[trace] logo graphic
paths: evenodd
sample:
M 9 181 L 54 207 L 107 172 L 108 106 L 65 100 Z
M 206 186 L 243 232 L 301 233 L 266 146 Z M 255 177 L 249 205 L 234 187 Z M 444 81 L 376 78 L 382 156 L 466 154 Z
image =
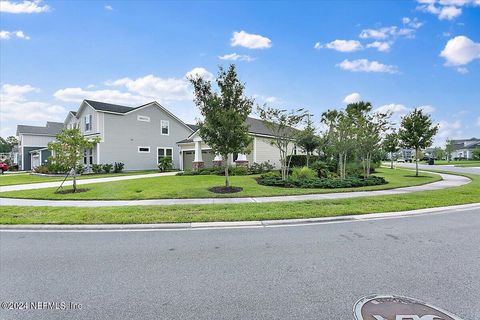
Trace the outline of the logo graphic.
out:
M 462 320 L 462 319 L 446 311 L 416 299 L 398 296 L 388 295 L 373 295 L 362 298 L 355 303 L 354 308 L 354 312 L 355 320 Z

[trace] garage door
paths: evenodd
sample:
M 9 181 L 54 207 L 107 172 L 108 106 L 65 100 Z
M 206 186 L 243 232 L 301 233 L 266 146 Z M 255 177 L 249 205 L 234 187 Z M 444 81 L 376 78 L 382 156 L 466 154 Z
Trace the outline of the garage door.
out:
M 191 170 L 192 168 L 192 164 L 194 160 L 194 151 L 183 151 L 183 169 L 186 170 Z M 204 162 L 204 166 L 207 167 L 212 167 L 213 165 L 213 160 L 215 156 L 211 150 L 203 150 L 202 153 L 202 158 Z

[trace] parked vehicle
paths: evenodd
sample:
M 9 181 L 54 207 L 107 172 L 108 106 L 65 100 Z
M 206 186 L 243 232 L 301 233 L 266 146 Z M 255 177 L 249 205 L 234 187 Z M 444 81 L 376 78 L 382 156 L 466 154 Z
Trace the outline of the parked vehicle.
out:
M 396 160 L 398 161 L 396 162 L 401 163 L 405 163 L 406 162 L 405 159 L 401 158 Z
M 6 171 L 8 171 L 9 166 L 5 163 L 4 162 L 0 162 L 0 174 L 2 174 Z

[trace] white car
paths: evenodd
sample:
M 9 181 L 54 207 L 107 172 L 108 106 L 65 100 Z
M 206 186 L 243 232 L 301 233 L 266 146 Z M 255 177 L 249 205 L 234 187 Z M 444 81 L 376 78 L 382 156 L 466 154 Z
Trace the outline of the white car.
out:
M 405 159 L 397 159 L 397 162 L 400 163 L 405 163 L 406 162 Z

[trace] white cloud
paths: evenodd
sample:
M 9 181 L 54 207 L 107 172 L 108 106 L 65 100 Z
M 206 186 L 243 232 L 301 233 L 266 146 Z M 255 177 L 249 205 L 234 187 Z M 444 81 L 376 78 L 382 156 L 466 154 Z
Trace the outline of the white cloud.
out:
M 26 14 L 37 13 L 48 12 L 51 8 L 47 5 L 43 5 L 41 0 L 28 1 L 18 2 L 14 2 L 7 0 L 0 0 L 0 12 L 11 13 L 15 14 L 28 13 Z
M 150 98 L 132 94 L 127 92 L 123 92 L 116 90 L 87 90 L 77 87 L 71 87 L 58 90 L 54 93 L 54 97 L 61 101 L 70 102 L 74 102 L 79 103 L 86 99 L 95 100 L 104 102 L 117 104 L 124 105 L 130 105 L 135 106 L 143 104 L 154 100 Z
M 107 10 L 112 11 L 114 10 L 112 6 L 110 5 L 106 5 L 103 7 Z
M 18 39 L 30 40 L 30 37 L 26 35 L 25 34 L 23 31 L 9 31 L 1 30 L 0 33 L 0 39 L 3 40 L 8 40 L 12 38 L 13 37 L 20 38 Z
M 461 74 L 468 74 L 469 72 L 469 70 L 465 67 L 459 67 L 455 69 L 457 70 L 456 71 L 460 73 Z
M 480 43 L 476 43 L 467 37 L 465 36 L 458 36 L 449 40 L 445 47 L 440 54 L 440 56 L 446 59 L 446 65 L 451 66 L 465 65 L 476 59 L 480 59 Z
M 240 46 L 245 47 L 251 49 L 259 49 L 270 48 L 272 45 L 272 41 L 268 38 L 260 35 L 247 33 L 243 30 L 239 32 L 233 32 L 233 35 L 231 39 L 231 46 Z
M 437 16 L 439 20 L 452 20 L 456 18 L 462 14 L 462 7 L 471 6 L 480 6 L 480 0 L 438 0 L 440 1 L 432 0 L 427 1 L 425 0 L 416 0 L 421 4 L 416 8 L 419 10 L 433 14 Z
M 397 73 L 398 69 L 395 65 L 386 65 L 381 63 L 377 61 L 370 61 L 366 59 L 362 59 L 352 60 L 345 59 L 345 60 L 338 64 L 336 66 L 344 70 L 355 72 L 364 72 L 387 73 Z
M 209 71 L 202 67 L 196 67 L 185 74 L 185 78 L 196 77 L 201 77 L 205 79 L 206 80 L 213 80 L 214 78 L 213 74 L 209 72 Z
M 378 41 L 374 41 L 374 42 L 367 44 L 367 48 L 376 48 L 378 51 L 383 52 L 388 52 L 390 49 L 390 44 L 387 42 Z
M 443 120 L 439 122 L 439 130 L 437 135 L 437 139 L 444 141 L 448 138 L 450 139 L 459 138 L 462 136 L 462 131 L 461 129 L 463 128 L 462 124 L 460 120 L 457 120 L 452 122 L 448 121 L 443 121 Z
M 338 39 L 331 42 L 322 45 L 318 42 L 315 44 L 314 48 L 318 49 L 322 48 L 326 48 L 331 49 L 342 52 L 352 52 L 360 50 L 364 49 L 363 48 L 360 42 L 356 40 L 338 40 Z
M 0 127 L 5 128 L 10 127 L 6 124 L 11 121 L 34 124 L 39 124 L 48 121 L 62 121 L 66 111 L 64 107 L 57 105 L 36 101 L 29 100 L 26 95 L 33 93 L 37 93 L 41 90 L 30 85 L 19 85 L 5 84 L 1 86 L 0 95 Z
M 411 111 L 411 109 L 407 108 L 405 105 L 401 104 L 395 104 L 394 103 L 385 105 L 379 107 L 374 110 L 375 112 L 384 113 L 392 113 L 392 115 L 398 117 L 406 115 L 407 113 Z
M 431 113 L 435 111 L 435 108 L 430 105 L 427 105 L 423 106 L 419 106 L 418 109 L 420 109 L 424 112 L 427 113 Z
M 343 99 L 343 103 L 348 104 L 355 103 L 363 100 L 360 94 L 355 92 L 348 95 Z
M 248 55 L 241 55 L 236 53 L 232 53 L 230 54 L 226 54 L 222 56 L 219 56 L 219 59 L 223 60 L 236 61 L 243 61 L 250 62 L 255 60 L 256 59 Z
M 359 36 L 360 38 L 365 39 L 371 39 L 369 38 L 376 39 L 385 39 L 390 36 L 395 34 L 397 27 L 393 26 L 391 27 L 387 27 L 376 29 L 366 29 L 362 30 Z

